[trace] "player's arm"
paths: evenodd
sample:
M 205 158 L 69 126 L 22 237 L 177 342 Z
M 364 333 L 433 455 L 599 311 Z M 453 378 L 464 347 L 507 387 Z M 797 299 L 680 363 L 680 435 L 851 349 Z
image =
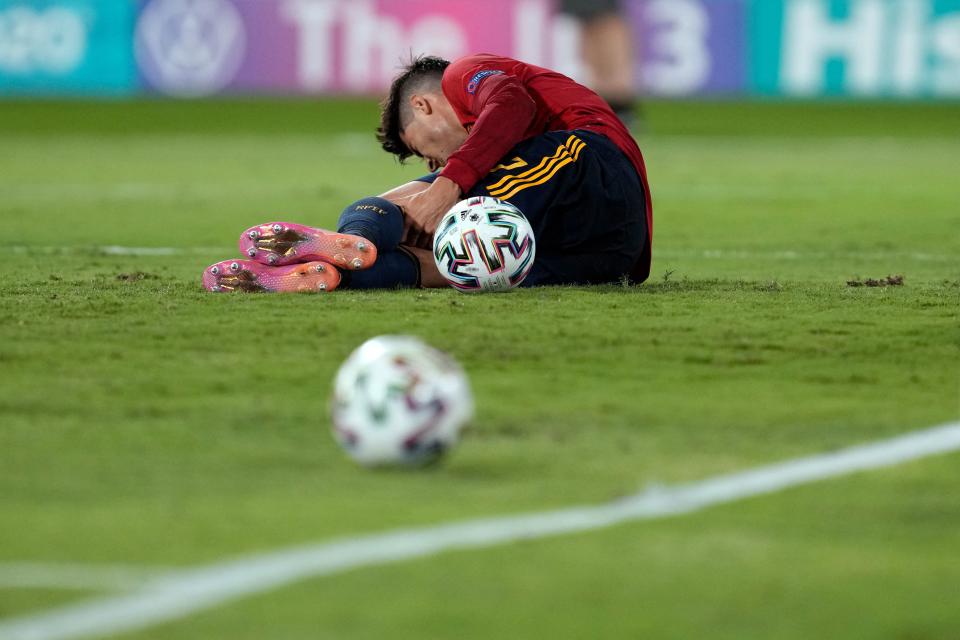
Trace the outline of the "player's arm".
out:
M 406 220 L 408 224 L 406 239 L 411 244 L 425 247 L 430 245 L 432 235 L 446 210 L 471 189 L 493 168 L 512 147 L 522 140 L 537 112 L 536 104 L 519 79 L 507 72 L 509 60 L 490 61 L 489 56 L 462 58 L 449 67 L 443 77 L 443 94 L 457 113 L 460 120 L 468 125 L 470 131 L 467 138 L 457 151 L 450 155 L 445 166 L 431 186 L 408 200 Z
M 444 76 L 443 87 L 444 93 L 453 104 L 477 118 L 467 138 L 460 148 L 450 156 L 440 175 L 451 180 L 458 185 L 462 193 L 467 193 L 496 165 L 511 148 L 521 141 L 534 118 L 537 110 L 535 101 L 518 78 L 500 69 L 471 64 L 463 73 L 456 69 Z
M 423 192 L 430 186 L 429 182 L 416 180 L 398 186 L 379 196 L 401 207 L 405 206 L 408 200 L 414 196 Z

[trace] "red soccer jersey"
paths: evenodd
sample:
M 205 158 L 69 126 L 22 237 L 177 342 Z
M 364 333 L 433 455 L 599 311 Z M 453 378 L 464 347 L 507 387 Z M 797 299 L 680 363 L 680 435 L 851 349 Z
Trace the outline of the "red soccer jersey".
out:
M 637 281 L 645 280 L 650 270 L 650 244 L 652 240 L 652 203 L 642 154 L 629 132 L 605 101 L 594 92 L 559 73 L 512 59 L 488 54 L 477 54 L 457 59 L 445 70 L 442 81 L 442 91 L 469 134 L 463 145 L 450 156 L 440 175 L 453 180 L 465 194 L 497 165 L 511 148 L 523 140 L 549 131 L 585 129 L 605 136 L 621 149 L 637 170 L 644 188 L 647 208 L 648 244 L 632 274 Z

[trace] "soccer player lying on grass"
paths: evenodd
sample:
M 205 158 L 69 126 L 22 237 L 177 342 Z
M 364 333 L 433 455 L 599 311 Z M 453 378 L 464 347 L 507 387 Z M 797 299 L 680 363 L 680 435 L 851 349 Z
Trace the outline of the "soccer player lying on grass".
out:
M 378 138 L 384 149 L 403 161 L 412 155 L 422 158 L 433 173 L 376 197 L 365 198 L 349 206 L 341 215 L 336 232 L 283 222 L 262 223 L 243 232 L 239 247 L 249 260 L 228 260 L 211 266 L 203 273 L 204 286 L 213 291 L 311 291 L 347 288 L 446 287 L 430 252 L 432 236 L 444 214 L 463 197 L 492 196 L 517 206 L 535 229 L 537 260 L 522 285 L 613 283 L 627 276 L 639 284 L 650 275 L 652 210 L 643 157 L 627 129 L 598 95 L 559 73 L 508 58 L 479 53 L 450 63 L 434 57 L 418 57 L 394 80 L 388 98 L 383 102 Z

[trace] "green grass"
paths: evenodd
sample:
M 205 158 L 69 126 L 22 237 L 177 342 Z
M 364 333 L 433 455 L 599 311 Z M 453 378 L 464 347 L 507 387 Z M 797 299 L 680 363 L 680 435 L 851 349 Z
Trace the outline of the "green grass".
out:
M 0 273 L 0 561 L 181 566 L 338 536 L 473 517 L 603 501 L 634 492 L 650 482 L 681 482 L 884 437 L 960 416 L 960 186 L 955 177 L 960 111 L 953 105 L 651 103 L 640 142 L 648 161 L 655 202 L 654 276 L 643 287 L 545 288 L 495 296 L 464 296 L 453 291 L 339 292 L 324 296 L 213 296 L 200 290 L 199 274 L 207 264 L 233 255 L 240 230 L 270 217 L 330 226 L 345 203 L 420 175 L 420 167 L 393 164 L 371 137 L 377 106 L 366 102 L 253 101 L 180 103 L 0 103 L 0 223 L 6 231 Z M 954 454 L 665 520 L 358 571 L 295 585 L 124 638 L 632 637 L 956 639 L 960 625 L 955 586 L 960 583 L 960 456 Z M 454 354 L 470 372 L 479 416 L 463 444 L 441 466 L 417 472 L 359 470 L 342 455 L 329 436 L 326 403 L 335 368 L 360 341 L 382 333 L 413 333 Z M 96 593 L 0 589 L 0 618 L 39 610 Z M 122 256 L 101 249 L 110 246 L 181 248 L 177 255 Z M 848 288 L 846 280 L 904 274 L 903 287 Z

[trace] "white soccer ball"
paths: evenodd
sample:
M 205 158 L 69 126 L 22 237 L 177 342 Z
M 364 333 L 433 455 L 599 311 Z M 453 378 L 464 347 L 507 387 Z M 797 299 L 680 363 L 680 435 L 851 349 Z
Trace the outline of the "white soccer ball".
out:
M 434 236 L 433 251 L 436 264 L 440 272 L 453 287 L 463 292 L 492 291 L 507 291 L 519 285 L 525 278 L 534 264 L 535 254 L 535 240 L 532 228 L 520 210 L 509 203 L 490 197 L 477 197 L 463 200 L 449 210 L 440 223 Z
M 448 355 L 411 336 L 380 336 L 367 341 L 354 351 L 340 368 L 335 379 L 332 403 L 332 428 L 335 439 L 352 458 L 363 465 L 423 464 L 435 460 L 457 443 L 461 429 L 473 416 L 473 400 L 467 377 L 461 367 Z

